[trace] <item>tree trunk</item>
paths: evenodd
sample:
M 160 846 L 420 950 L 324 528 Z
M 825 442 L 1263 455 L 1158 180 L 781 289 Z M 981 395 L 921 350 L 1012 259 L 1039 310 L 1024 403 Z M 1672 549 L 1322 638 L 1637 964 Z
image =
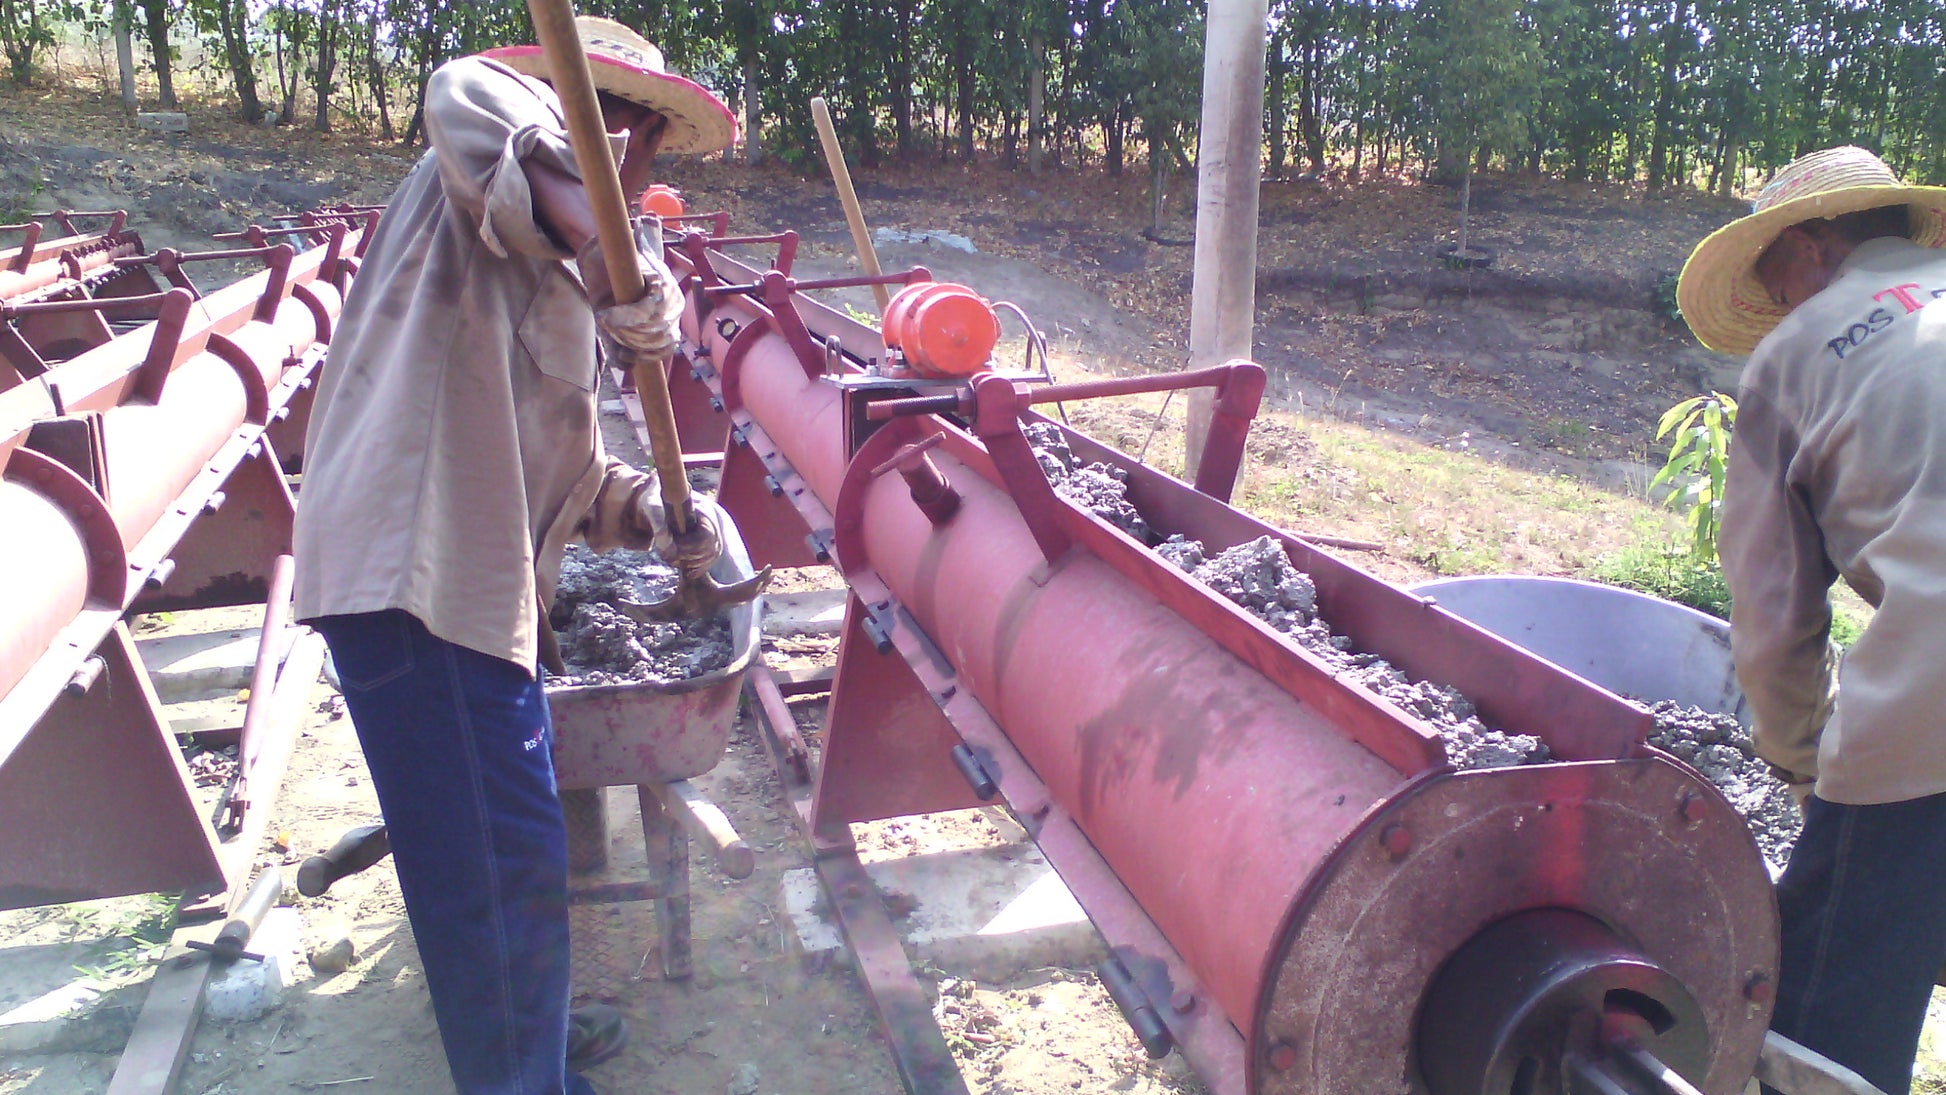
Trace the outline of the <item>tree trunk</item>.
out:
M 139 110 L 136 89 L 136 71 L 133 53 L 132 34 L 133 13 L 130 0 L 115 0 L 113 22 L 122 105 L 125 111 L 132 115 Z
M 756 166 L 761 164 L 765 151 L 762 138 L 760 104 L 761 86 L 761 66 L 755 50 L 749 50 L 746 54 L 743 66 L 744 78 L 744 157 L 747 165 Z M 909 116 L 906 123 L 909 129 Z
M 897 159 L 908 163 L 916 154 L 913 120 L 912 71 L 912 41 L 916 2 L 903 2 L 896 10 L 895 19 L 897 43 L 890 64 L 890 91 Z
M 1266 86 L 1269 147 L 1269 178 L 1280 178 L 1284 175 L 1288 152 L 1287 96 L 1289 67 L 1285 35 L 1279 34 L 1271 36 L 1268 45 L 1268 77 Z
M 1676 120 L 1676 99 L 1679 89 L 1677 76 L 1686 30 L 1688 15 L 1688 0 L 1678 0 L 1672 7 L 1670 24 L 1664 28 L 1659 77 L 1653 115 L 1651 146 L 1649 157 L 1647 187 L 1652 192 L 1659 190 L 1668 182 L 1668 156 Z
M 258 93 L 255 75 L 247 44 L 248 13 L 239 0 L 219 0 L 216 6 L 220 36 L 238 98 L 240 115 L 245 121 L 253 124 L 261 121 L 264 110 Z
M 380 118 L 382 139 L 389 141 L 394 140 L 394 130 L 389 111 L 387 83 L 385 69 L 377 48 L 375 33 L 367 42 L 367 61 L 369 86 Z
M 1125 160 L 1124 131 L 1124 107 L 1119 106 L 1105 120 L 1107 131 L 1105 135 L 1105 155 L 1108 174 L 1118 178 L 1124 172 Z
M 34 55 L 42 32 L 42 17 L 37 0 L 0 0 L 0 42 L 7 56 L 12 80 L 18 87 L 27 88 L 32 83 Z
M 338 59 L 338 49 L 342 34 L 342 24 L 338 7 L 328 2 L 319 7 L 315 58 L 312 73 L 313 78 L 312 87 L 316 100 L 313 128 L 320 133 L 330 132 L 329 102 L 334 89 L 334 80 Z
M 1150 199 L 1151 213 L 1149 233 L 1151 239 L 1163 238 L 1162 223 L 1166 196 L 1167 164 L 1158 130 L 1152 129 L 1148 136 L 1148 155 L 1150 166 Z
M 1045 42 L 1042 31 L 1036 30 L 1029 36 L 1029 51 L 1027 105 L 1028 174 L 1036 176 L 1041 173 L 1045 70 L 1044 61 Z
M 173 85 L 171 50 L 168 37 L 170 15 L 168 0 L 142 0 L 146 33 L 159 86 L 158 103 L 163 111 L 174 111 L 179 108 Z
M 1326 152 L 1322 116 L 1324 94 L 1322 49 L 1313 35 L 1306 43 L 1299 67 L 1300 104 L 1299 123 L 1300 134 L 1313 174 L 1322 177 L 1326 169 Z
M 969 163 L 973 160 L 975 148 L 974 119 L 974 95 L 976 84 L 971 34 L 963 14 L 958 20 L 953 37 L 952 64 L 956 82 L 955 94 L 958 116 L 959 160 Z

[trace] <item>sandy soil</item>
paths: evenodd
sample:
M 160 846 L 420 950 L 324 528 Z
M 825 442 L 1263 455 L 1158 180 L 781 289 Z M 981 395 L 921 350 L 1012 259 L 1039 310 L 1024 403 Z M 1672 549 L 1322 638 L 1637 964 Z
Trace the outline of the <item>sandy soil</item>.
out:
M 1415 223 L 1350 206 L 1343 194 L 1281 184 L 1266 189 L 1266 245 L 1259 352 L 1283 402 L 1429 437 L 1473 432 L 1484 452 L 1589 474 L 1628 454 L 1659 409 L 1722 375 L 1662 331 L 1611 348 L 1574 346 L 1548 316 L 1510 306 L 1489 278 L 1443 292 L 1438 315 L 1402 319 L 1342 303 L 1377 267 L 1424 246 L 1364 241 L 1343 224 Z M 760 747 L 741 724 L 721 765 L 696 782 L 725 808 L 758 855 L 755 876 L 727 881 L 699 853 L 691 857 L 695 976 L 683 983 L 659 977 L 653 913 L 644 905 L 578 908 L 573 960 L 578 994 L 622 1006 L 634 1025 L 631 1049 L 593 1075 L 601 1090 L 757 1095 L 899 1092 L 897 1078 L 862 987 L 847 963 L 804 958 L 780 910 L 779 876 L 809 862 Z M 886 267 L 920 264 L 995 298 L 1020 301 L 1053 341 L 1059 367 L 1116 373 L 1180 362 L 1187 328 L 1185 251 L 1143 243 L 1112 209 L 1059 179 L 944 179 L 919 183 L 895 177 L 862 185 L 874 224 L 961 230 L 980 240 L 980 255 L 916 243 L 881 248 Z M 340 974 L 302 967 L 287 1003 L 254 1023 L 203 1025 L 178 1090 L 193 1095 L 269 1095 L 289 1091 L 442 1095 L 450 1089 L 409 930 L 390 867 L 383 864 L 315 900 L 296 900 L 311 945 L 349 936 L 358 957 Z M 346 197 L 380 200 L 390 184 L 372 174 L 323 179 L 298 147 L 245 150 L 221 136 L 132 154 L 38 131 L 14 133 L 0 162 L 0 190 L 32 190 L 35 205 L 130 206 L 153 213 L 150 244 L 196 245 L 264 210 Z M 994 1095 L 1094 1091 L 1180 1095 L 1201 1090 L 1176 1057 L 1149 1063 L 1089 972 L 1045 967 L 986 982 L 930 968 L 940 1022 L 973 1090 Z M 109 991 L 51 1054 L 0 1054 L 0 1095 L 77 1095 L 105 1090 L 156 950 L 139 938 L 157 903 L 138 899 L 0 915 L 0 1012 L 91 969 Z M 349 723 L 323 685 L 281 793 L 265 859 L 286 869 L 377 814 Z M 1522 267 L 1570 239 L 1585 250 L 1623 239 L 1641 210 L 1593 216 L 1574 197 L 1511 190 L 1475 213 L 1517 276 L 1500 289 L 1570 293 L 1575 287 Z M 799 276 L 856 272 L 829 189 L 772 173 L 751 178 L 711 165 L 688 185 L 738 211 L 737 228 L 794 227 L 807 233 Z M 860 833 L 868 855 L 935 851 L 1004 837 L 978 814 L 934 824 L 889 823 Z M 613 878 L 632 879 L 643 858 L 630 795 L 610 793 Z M 813 638 L 774 643 L 772 658 L 801 665 L 830 661 L 832 641 Z M 1153 415 L 1107 406 L 1078 416 L 1139 439 Z M 797 718 L 814 745 L 821 706 L 798 703 Z M 1698 206 L 1682 230 L 1702 229 L 1721 211 Z M 397 175 L 409 161 L 390 153 L 371 163 Z M 837 302 L 870 308 L 863 289 L 832 295 Z M 1259 447 L 1306 443 L 1259 430 Z M 1637 266 L 1667 264 L 1667 247 Z M 168 626 L 201 626 L 186 613 Z

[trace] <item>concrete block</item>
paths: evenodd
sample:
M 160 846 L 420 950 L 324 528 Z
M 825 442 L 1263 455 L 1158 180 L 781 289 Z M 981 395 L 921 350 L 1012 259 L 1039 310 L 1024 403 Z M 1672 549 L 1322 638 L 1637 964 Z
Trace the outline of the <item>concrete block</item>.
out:
M 205 1016 L 216 1021 L 251 1022 L 282 1004 L 301 953 L 302 920 L 295 909 L 274 908 L 267 913 L 247 946 L 248 951 L 264 956 L 262 961 L 240 960 L 213 974 L 205 990 Z
M 774 637 L 811 635 L 827 636 L 836 635 L 841 631 L 847 595 L 846 590 L 810 590 L 764 594 L 763 630 L 766 635 Z
M 884 896 L 909 955 L 952 975 L 1001 981 L 1042 965 L 1091 965 L 1105 954 L 1100 938 L 1071 893 L 1033 845 L 1019 844 L 930 854 L 867 864 L 865 870 Z M 842 950 L 842 936 L 812 868 L 787 871 L 781 884 L 783 903 L 801 945 L 808 954 Z
M 158 635 L 137 640 L 138 653 L 149 670 L 160 699 L 165 704 L 194 699 L 219 690 L 236 691 L 250 686 L 261 633 L 256 627 L 199 633 Z
M 148 132 L 164 134 L 174 134 L 187 133 L 190 127 L 187 114 L 172 112 L 149 112 L 136 115 L 137 126 Z
M 87 1007 L 101 996 L 101 987 L 90 979 L 81 978 L 53 989 L 0 1015 L 0 1054 L 32 1054 L 57 1051 L 68 1043 L 68 1025 L 86 1011 Z

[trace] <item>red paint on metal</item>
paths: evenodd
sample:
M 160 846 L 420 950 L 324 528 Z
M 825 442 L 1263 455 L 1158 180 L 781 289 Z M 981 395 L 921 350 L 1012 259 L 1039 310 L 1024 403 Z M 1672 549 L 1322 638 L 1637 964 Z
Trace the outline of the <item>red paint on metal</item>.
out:
M 216 857 L 214 834 L 192 799 L 187 771 L 125 628 L 117 627 L 100 651 L 108 664 L 102 679 L 82 696 L 58 698 L 23 738 L 0 753 L 0 814 L 10 838 L 0 843 L 0 909 L 148 892 L 221 888 L 223 874 Z

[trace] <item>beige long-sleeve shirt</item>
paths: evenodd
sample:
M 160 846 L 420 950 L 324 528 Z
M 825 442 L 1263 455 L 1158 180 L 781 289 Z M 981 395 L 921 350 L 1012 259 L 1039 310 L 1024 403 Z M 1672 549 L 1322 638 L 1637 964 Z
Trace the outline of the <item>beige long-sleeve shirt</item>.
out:
M 402 608 L 442 639 L 533 668 L 540 648 L 538 605 L 550 596 L 565 541 L 579 531 L 597 549 L 647 539 L 631 522 L 632 498 L 650 479 L 604 455 L 596 425 L 596 329 L 585 293 L 568 256 L 538 222 L 523 164 L 537 159 L 575 173 L 559 104 L 550 88 L 491 61 L 470 57 L 441 66 L 426 87 L 425 116 L 431 150 L 408 175 L 373 234 L 330 347 L 309 427 L 296 530 L 296 609 L 299 619 Z
M 1732 646 L 1740 684 L 1749 699 L 1758 751 L 1775 765 L 1817 776 L 1818 796 L 1850 805 L 1899 801 L 1946 791 L 1946 475 L 1946 253 L 1895 238 L 1862 243 L 1841 266 L 1831 285 L 1795 309 L 1753 352 L 1742 376 L 1719 546 L 1733 601 Z M 1840 576 L 1878 611 L 1835 669 L 1828 655 L 1829 588 Z

